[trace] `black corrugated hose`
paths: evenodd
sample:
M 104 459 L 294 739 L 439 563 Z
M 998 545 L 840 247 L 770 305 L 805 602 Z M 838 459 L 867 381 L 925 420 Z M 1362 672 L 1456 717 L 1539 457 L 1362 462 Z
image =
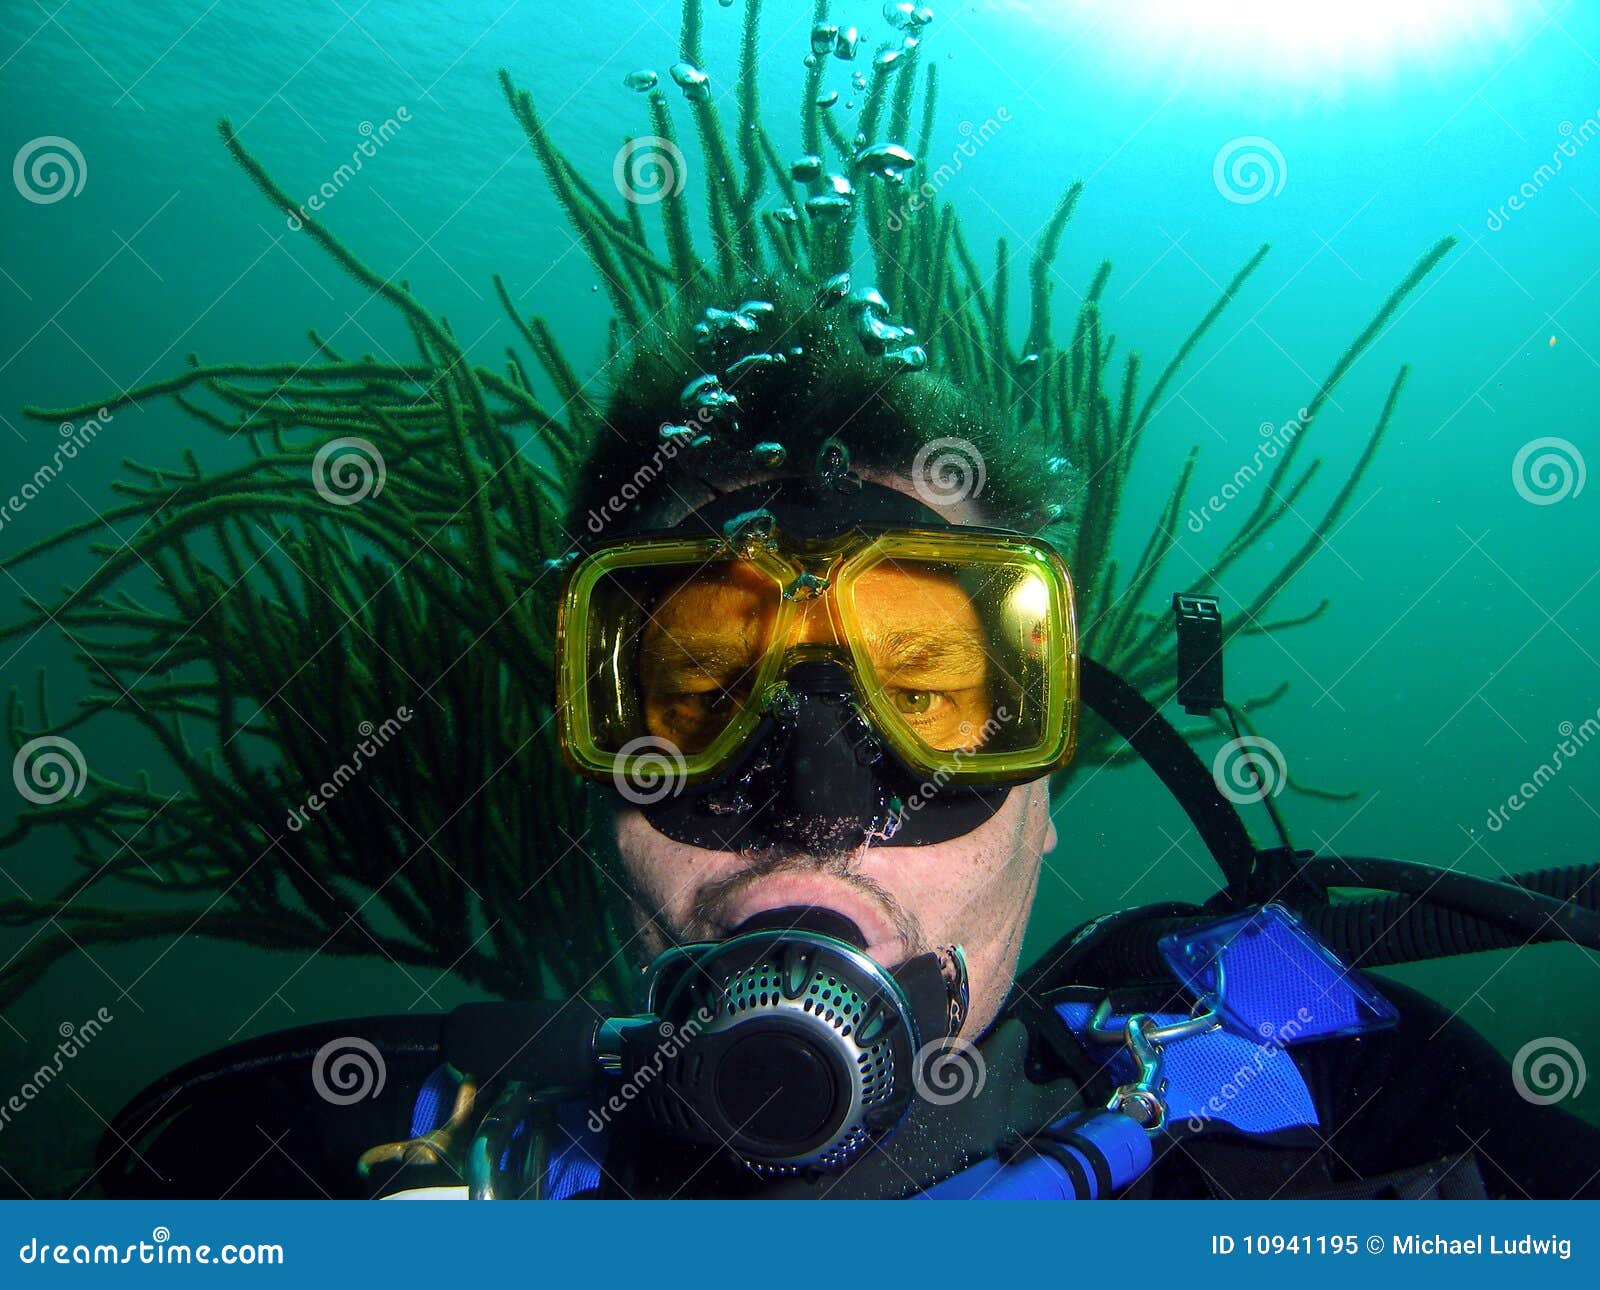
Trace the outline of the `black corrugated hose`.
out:
M 1415 863 L 1373 858 L 1320 857 L 1302 862 L 1298 873 L 1318 886 L 1382 888 L 1392 892 L 1335 902 L 1285 899 L 1313 933 L 1348 965 L 1370 968 L 1522 946 L 1529 943 L 1566 941 L 1600 952 L 1600 863 L 1550 868 L 1497 880 L 1470 876 Z M 1070 973 L 1079 982 L 1158 980 L 1171 976 L 1155 945 L 1162 936 L 1216 920 L 1220 911 L 1140 919 L 1109 930 L 1098 944 L 1088 945 Z

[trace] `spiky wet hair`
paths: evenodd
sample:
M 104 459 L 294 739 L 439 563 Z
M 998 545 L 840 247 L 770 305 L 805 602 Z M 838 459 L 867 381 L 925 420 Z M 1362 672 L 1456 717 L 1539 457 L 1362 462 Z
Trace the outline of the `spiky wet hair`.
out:
M 984 479 L 973 500 L 986 523 L 1032 532 L 1044 525 L 1046 459 L 1042 437 L 1019 434 L 1001 408 L 932 370 L 904 370 L 863 348 L 846 302 L 819 307 L 814 289 L 771 274 L 750 277 L 736 299 L 687 291 L 613 361 L 602 425 L 575 487 L 568 525 L 573 533 L 595 530 L 591 516 L 604 515 L 615 532 L 651 526 L 705 500 L 704 484 L 719 492 L 773 474 L 809 474 L 825 442 L 835 438 L 847 447 L 852 470 L 910 476 L 919 450 L 936 439 L 961 439 L 960 458 L 973 454 Z M 709 449 L 679 453 L 663 466 L 662 425 L 695 423 L 683 403 L 684 389 L 704 374 L 725 374 L 742 356 L 780 351 L 791 356 L 781 363 L 747 366 L 721 383 L 738 400 L 737 430 L 715 429 Z M 732 311 L 750 299 L 770 302 L 755 331 L 731 329 L 710 345 L 694 334 L 708 307 Z M 783 444 L 787 462 L 778 470 L 759 464 L 752 451 L 761 442 Z

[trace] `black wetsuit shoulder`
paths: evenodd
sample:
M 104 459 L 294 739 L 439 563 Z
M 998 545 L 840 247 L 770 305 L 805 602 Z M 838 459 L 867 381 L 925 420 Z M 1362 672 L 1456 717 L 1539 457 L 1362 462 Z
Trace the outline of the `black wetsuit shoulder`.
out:
M 1156 1164 L 1128 1193 L 1149 1199 L 1428 1195 L 1571 1199 L 1600 1197 L 1600 1129 L 1556 1105 L 1536 1105 L 1520 1095 L 1508 1061 L 1477 1031 L 1416 990 L 1385 979 L 1380 987 L 1401 1013 L 1400 1023 L 1388 1030 L 1298 1044 L 1286 1050 L 1302 1076 L 1318 1114 L 1317 1126 L 1262 1136 L 1220 1131 L 1214 1125 L 1197 1134 L 1176 1125 L 1158 1144 Z M 1075 1077 L 1084 1080 L 1090 1103 L 1110 1093 L 1085 1061 L 1074 1060 L 1073 1041 L 1054 1028 L 1033 1050 L 1036 1078 Z M 1048 994 L 1043 1005 L 1023 1010 L 1038 1034 L 1048 1025 Z

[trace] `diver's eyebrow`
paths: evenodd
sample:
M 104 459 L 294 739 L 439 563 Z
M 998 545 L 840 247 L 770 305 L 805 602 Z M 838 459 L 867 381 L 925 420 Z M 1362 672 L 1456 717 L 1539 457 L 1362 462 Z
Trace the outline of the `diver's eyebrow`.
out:
M 895 667 L 936 666 L 983 666 L 988 662 L 983 633 L 973 630 L 932 631 L 905 629 L 869 636 L 868 643 L 870 651 L 889 665 Z
M 651 673 L 661 673 L 717 669 L 732 671 L 750 666 L 754 660 L 754 653 L 748 641 L 735 636 L 688 633 L 667 634 L 663 632 L 655 640 L 647 642 L 642 651 L 642 664 Z

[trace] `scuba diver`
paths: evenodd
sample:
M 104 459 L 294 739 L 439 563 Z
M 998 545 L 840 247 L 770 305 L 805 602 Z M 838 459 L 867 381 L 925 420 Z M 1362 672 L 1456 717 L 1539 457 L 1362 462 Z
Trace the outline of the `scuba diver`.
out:
M 1491 881 L 1412 863 L 1257 847 L 1205 763 L 1137 689 L 1081 652 L 1071 571 L 1041 530 L 1061 519 L 1042 445 L 1025 440 L 998 409 L 882 341 L 881 297 L 837 279 L 813 298 L 782 282 L 753 278 L 747 302 L 676 313 L 630 350 L 576 493 L 556 638 L 558 735 L 569 766 L 590 782 L 588 843 L 625 898 L 642 988 L 636 1000 L 507 1000 L 430 1014 L 338 1020 L 259 1037 L 187 1064 L 131 1100 L 103 1137 L 96 1174 L 111 1196 L 1077 1198 L 1600 1197 L 1600 1130 L 1531 1096 L 1489 1042 L 1420 992 L 1361 969 L 1556 940 L 1600 950 L 1594 864 Z M 1128 742 L 1178 800 L 1222 872 L 1222 889 L 1202 906 L 1173 902 L 1101 914 L 1018 970 L 1044 857 L 1061 848 L 1048 789 L 1092 718 Z M 1175 596 L 1179 702 L 1188 712 L 1234 718 L 1222 689 L 1222 621 L 1214 599 Z M 329 1055 L 343 1044 L 380 1058 L 380 1089 L 358 1101 L 328 1094 Z

